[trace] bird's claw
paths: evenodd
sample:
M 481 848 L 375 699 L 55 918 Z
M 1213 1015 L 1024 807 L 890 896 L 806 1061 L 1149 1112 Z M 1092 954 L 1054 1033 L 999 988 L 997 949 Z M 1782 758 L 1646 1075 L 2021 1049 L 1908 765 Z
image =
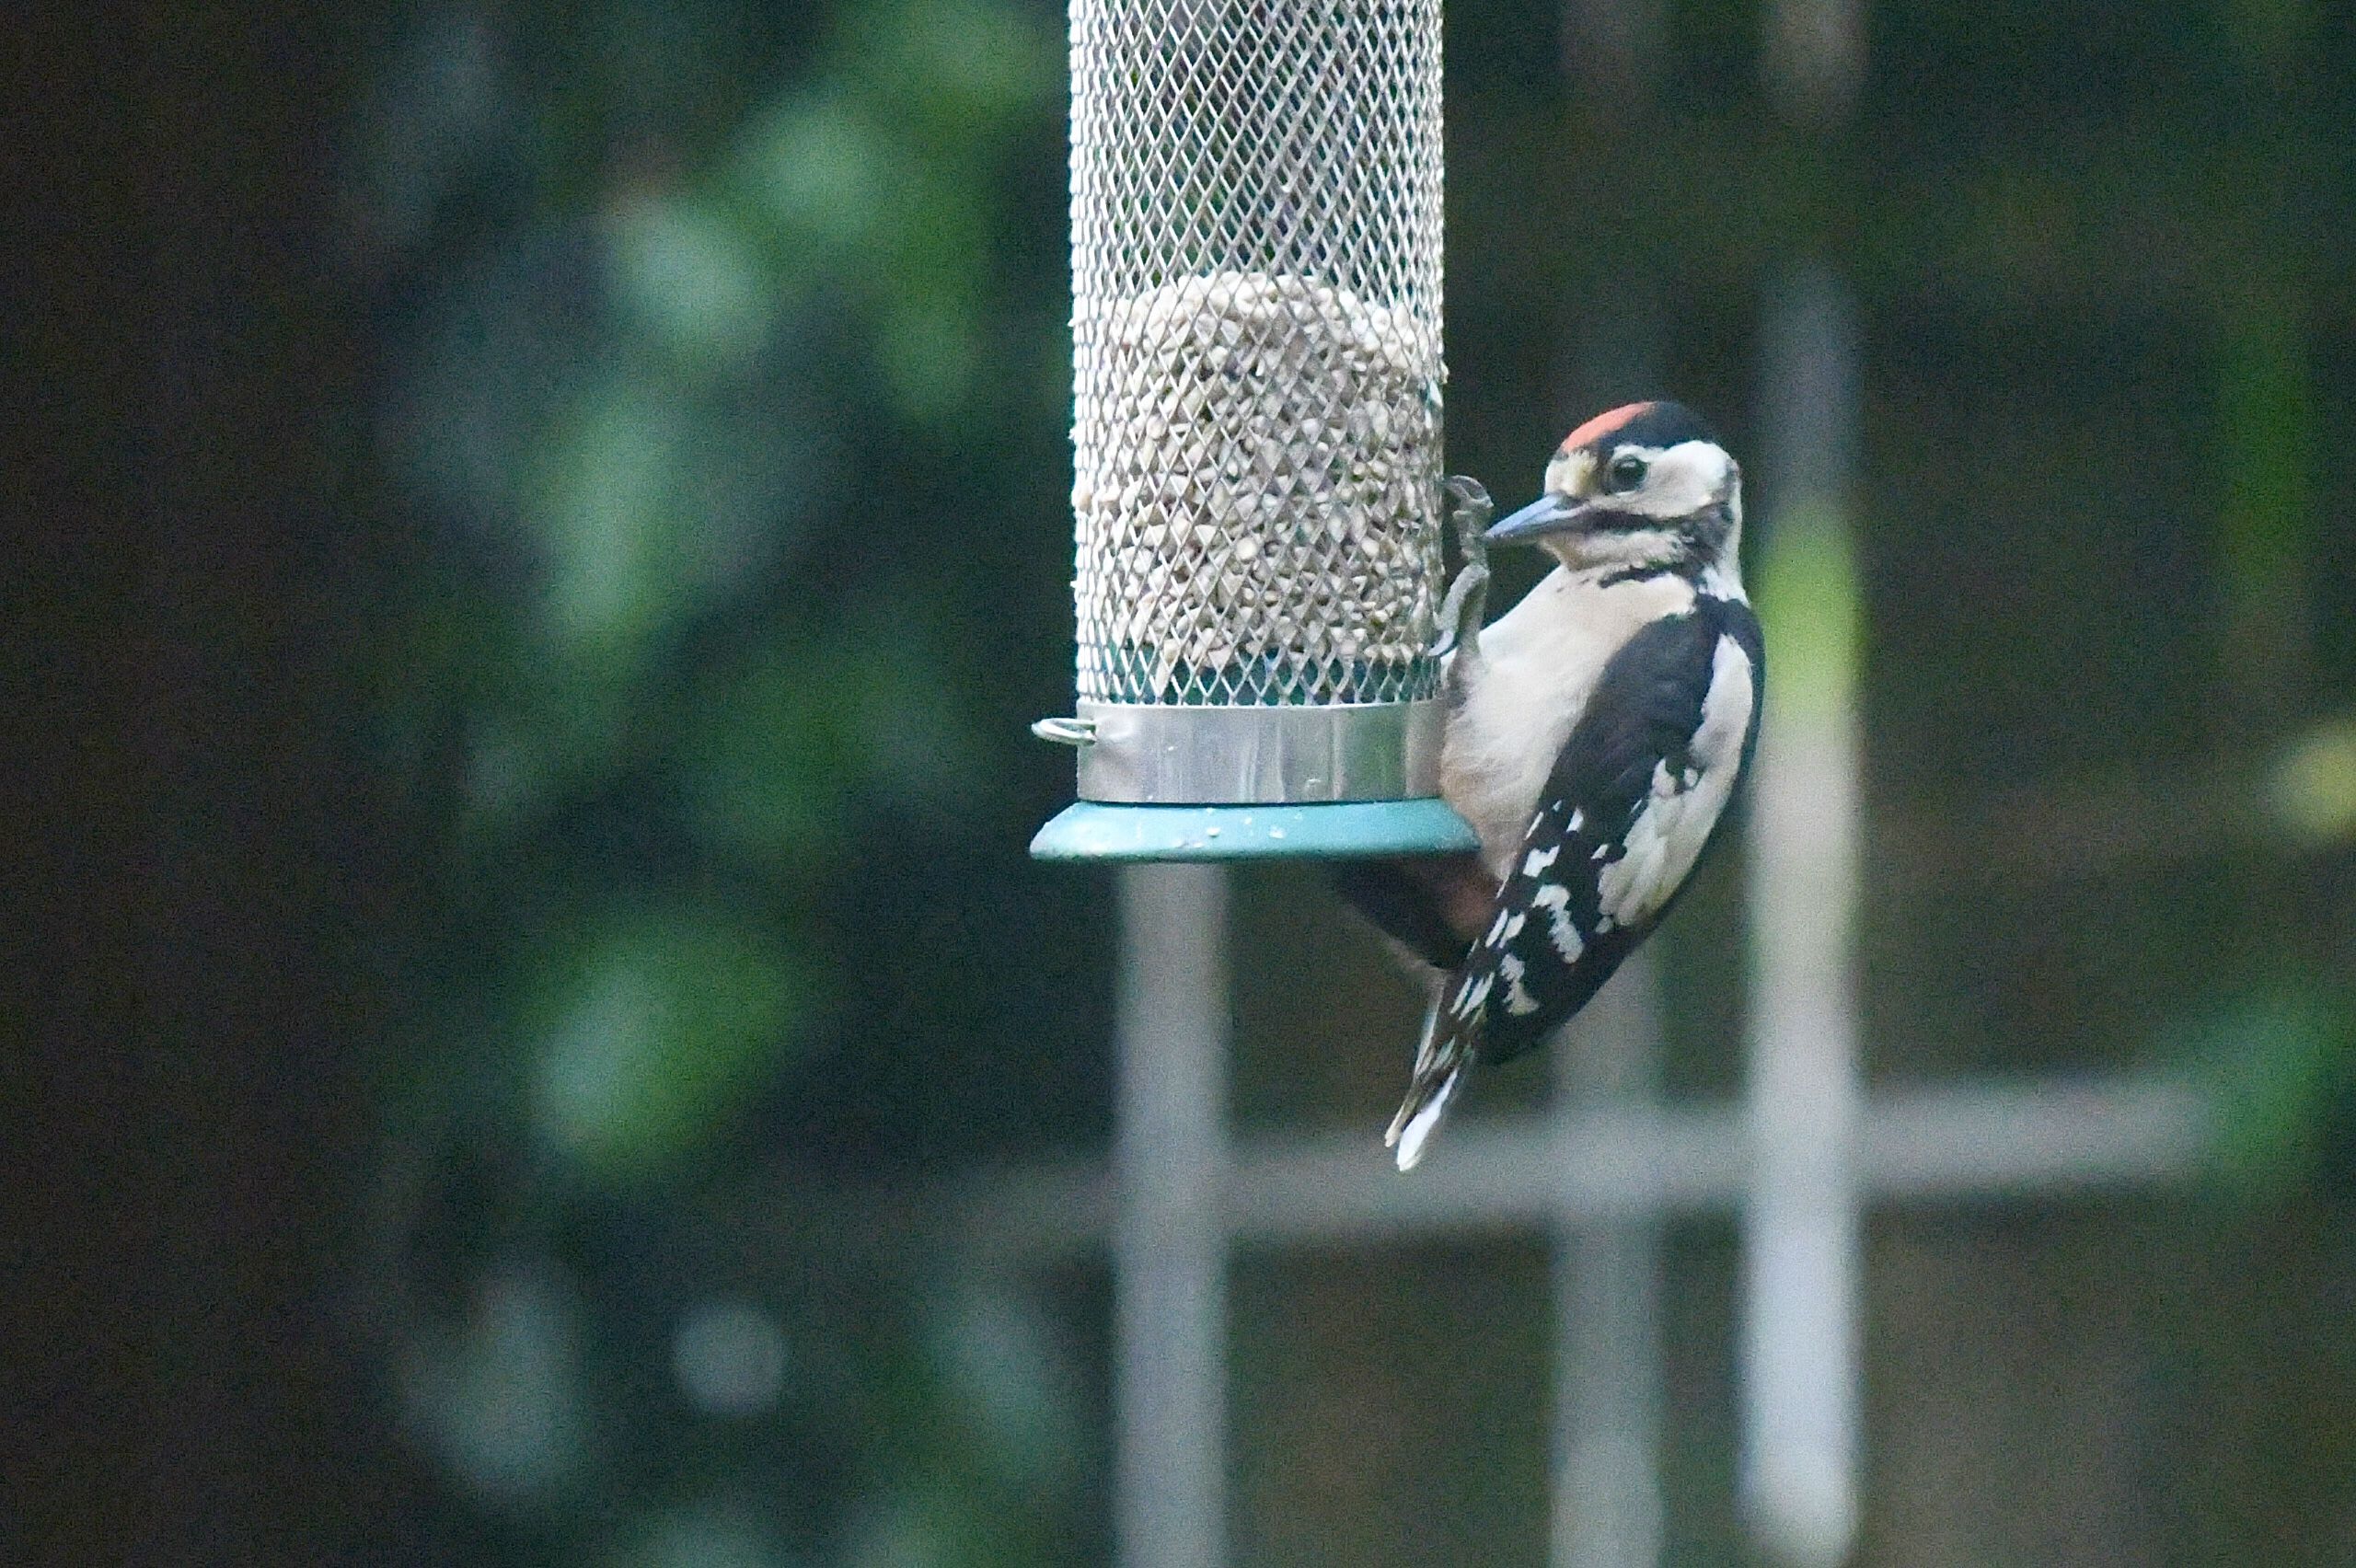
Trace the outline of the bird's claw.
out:
M 1444 486 L 1449 499 L 1449 518 L 1464 563 L 1449 589 L 1437 614 L 1438 634 L 1433 649 L 1435 656 L 1448 656 L 1461 647 L 1470 649 L 1477 658 L 1479 632 L 1484 620 L 1489 573 L 1486 566 L 1484 532 L 1494 514 L 1494 504 L 1484 486 L 1467 476 L 1449 476 Z
M 1485 563 L 1484 532 L 1494 516 L 1494 501 L 1482 484 L 1467 475 L 1448 476 L 1443 484 L 1449 500 L 1449 521 L 1458 533 L 1458 541 L 1468 563 Z

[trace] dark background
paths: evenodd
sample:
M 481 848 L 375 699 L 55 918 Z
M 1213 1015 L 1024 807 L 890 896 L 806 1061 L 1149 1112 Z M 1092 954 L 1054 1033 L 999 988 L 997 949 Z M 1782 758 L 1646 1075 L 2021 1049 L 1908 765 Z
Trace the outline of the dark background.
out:
M 1103 1555 L 1103 1280 L 1074 1270 L 1026 1317 L 976 1320 L 856 1195 L 1105 1140 L 1108 902 L 1101 878 L 1031 867 L 1022 845 L 1068 790 L 1067 762 L 1022 732 L 1069 696 L 1060 14 L 1025 0 L 430 4 L 38 11 L 13 28 L 9 360 L 20 381 L 5 603 L 24 894 L 11 899 L 6 1534 L 35 1562 L 1047 1562 Z M 1449 9 L 1450 464 L 1519 497 L 1564 428 L 1612 400 L 1673 389 L 1745 449 L 1757 433 L 1761 302 L 1803 259 L 1845 277 L 1862 313 L 1865 420 L 1854 506 L 1866 624 L 1865 1026 L 1877 1083 L 2035 1069 L 2190 1073 L 2223 1107 L 2211 1180 L 2151 1197 L 1879 1216 L 1869 1239 L 1869 1562 L 2356 1562 L 2350 906 L 2356 894 L 2356 559 L 2344 506 L 2356 379 L 2356 40 L 2341 10 L 2304 5 L 1921 4 L 1871 14 L 1862 97 L 1839 127 L 1792 125 L 1763 101 L 1751 5 L 1674 4 L 1645 86 L 1577 82 L 1553 7 L 1469 0 Z M 1398 1521 L 1449 1497 L 1450 1562 L 1532 1562 L 1542 1524 L 1541 1255 L 1507 1239 L 1238 1264 L 1239 1544 L 1250 1562 L 1415 1562 Z M 1410 1003 L 1306 877 L 1242 883 L 1240 1113 L 1250 1126 L 1378 1124 Z M 1672 1249 L 1675 1560 L 1729 1560 L 1731 1229 L 1696 1220 Z M 1664 940 L 1676 1089 L 1732 1090 L 1740 905 L 1727 857 Z M 685 1392 L 683 1322 L 783 1346 L 783 1389 L 740 1410 Z M 1304 951 L 1357 1013 L 1300 1018 Z

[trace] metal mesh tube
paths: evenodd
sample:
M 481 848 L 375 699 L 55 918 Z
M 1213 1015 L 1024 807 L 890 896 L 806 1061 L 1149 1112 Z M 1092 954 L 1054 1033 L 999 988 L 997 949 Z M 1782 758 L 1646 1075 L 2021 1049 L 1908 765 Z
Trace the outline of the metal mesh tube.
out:
M 1077 596 L 1080 698 L 1092 703 L 1238 706 L 1401 703 L 1432 697 L 1438 680 L 1429 651 L 1440 564 L 1441 156 L 1439 0 L 1071 0 Z

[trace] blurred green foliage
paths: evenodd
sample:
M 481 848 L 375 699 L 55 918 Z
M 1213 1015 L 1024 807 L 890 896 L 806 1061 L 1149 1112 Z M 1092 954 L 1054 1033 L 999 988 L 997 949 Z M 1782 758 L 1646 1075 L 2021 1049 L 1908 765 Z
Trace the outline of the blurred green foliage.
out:
M 546 959 L 530 979 L 547 990 L 528 1010 L 524 1037 L 532 1055 L 531 1125 L 538 1140 L 588 1177 L 606 1183 L 641 1180 L 708 1136 L 773 1066 L 776 1053 L 787 1043 L 803 997 L 770 932 L 729 924 L 703 911 L 618 918 L 610 928 L 583 933 L 578 947 Z
M 1057 506 L 1055 281 L 1010 226 L 1015 190 L 1051 181 L 1060 53 L 1053 14 L 1009 0 L 867 0 L 814 10 L 622 3 L 414 9 L 389 47 L 361 157 L 361 194 L 384 249 L 390 372 L 381 424 L 402 507 L 419 526 L 410 635 L 380 662 L 378 724 L 443 851 L 422 870 L 403 974 L 416 1011 L 395 1089 L 382 1280 L 387 1359 L 413 1432 L 484 1512 L 484 1560 L 673 1564 L 1018 1562 L 1062 1555 L 1075 1528 L 1068 1412 L 990 1395 L 975 1348 L 1026 1331 L 1006 1307 L 927 1307 L 919 1260 L 821 1286 L 776 1252 L 759 1202 L 801 1117 L 777 1096 L 835 1053 L 875 1048 L 875 993 L 902 986 L 898 933 L 866 922 L 870 882 L 929 857 L 971 859 L 961 835 L 1020 847 L 1024 801 L 960 798 L 1033 695 L 976 645 L 1001 592 L 965 566 L 1017 543 L 1048 612 L 1007 631 L 1057 660 L 1060 529 L 1006 527 L 1004 510 Z
M 2202 1090 L 2215 1113 L 2218 1129 L 2212 1175 L 2222 1192 L 2245 1200 L 2281 1199 L 2325 1173 L 2334 1131 L 2356 1106 L 2356 1032 L 2348 1006 L 2310 987 L 2282 986 L 2270 993 L 2239 998 L 2178 1031 L 2176 1045 L 2190 1080 Z

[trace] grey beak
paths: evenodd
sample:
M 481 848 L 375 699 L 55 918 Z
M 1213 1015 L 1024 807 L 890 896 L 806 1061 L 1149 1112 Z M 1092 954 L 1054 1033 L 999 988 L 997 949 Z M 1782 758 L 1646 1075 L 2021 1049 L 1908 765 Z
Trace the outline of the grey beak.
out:
M 1488 544 L 1523 543 L 1573 527 L 1591 510 L 1590 506 L 1559 494 L 1550 493 L 1493 524 L 1483 535 Z

